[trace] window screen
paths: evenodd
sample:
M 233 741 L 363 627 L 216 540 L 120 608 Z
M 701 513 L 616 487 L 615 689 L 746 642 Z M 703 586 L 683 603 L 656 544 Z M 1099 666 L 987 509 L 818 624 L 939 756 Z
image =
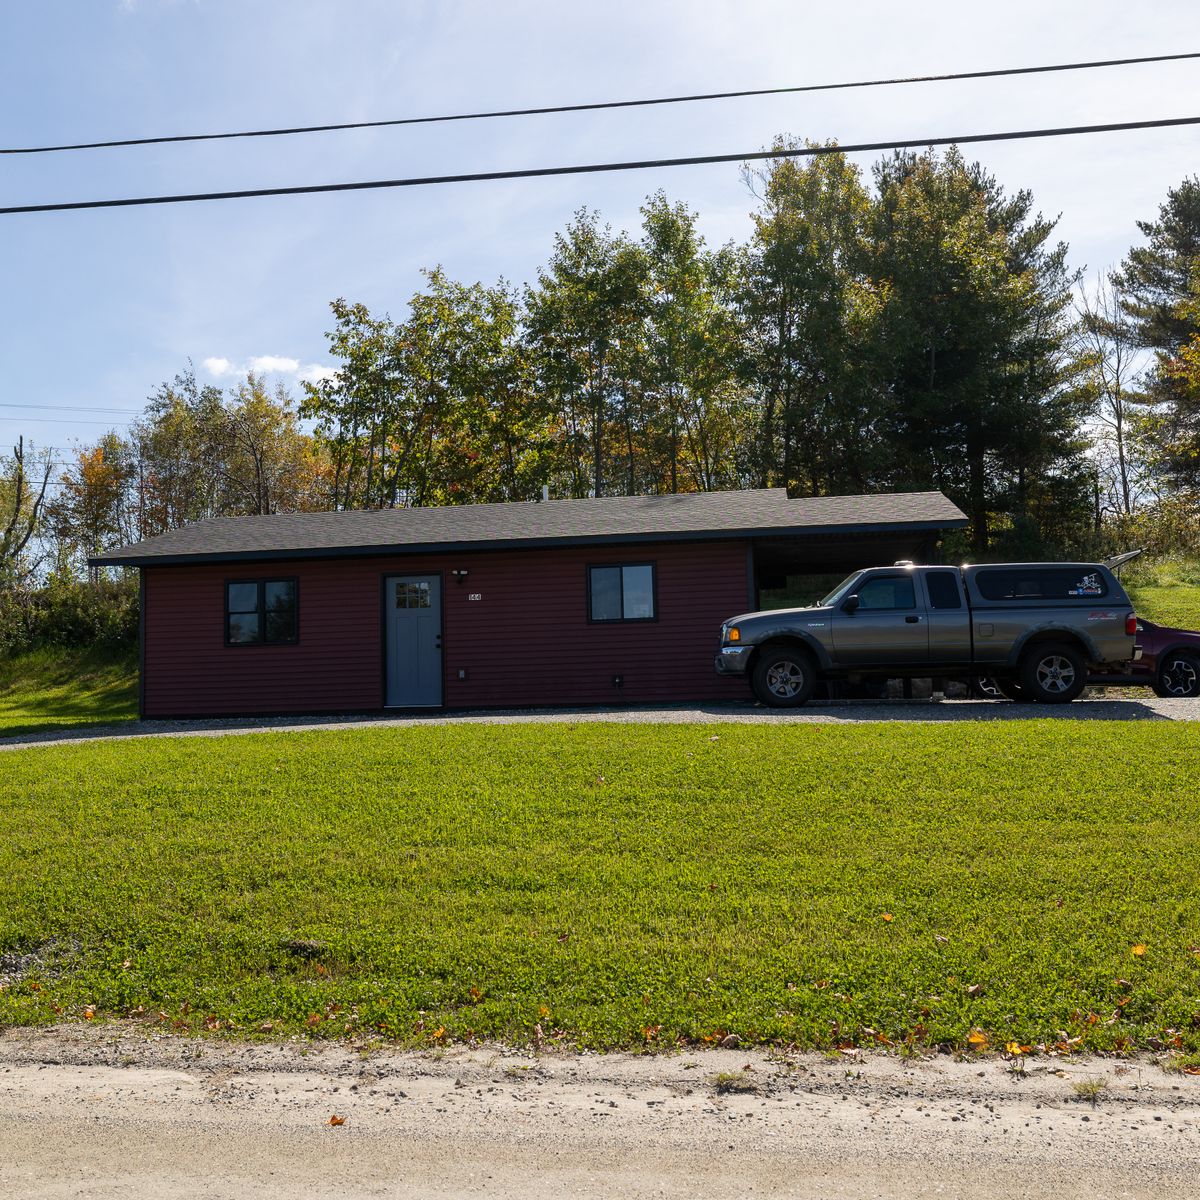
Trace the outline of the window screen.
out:
M 650 620 L 655 618 L 654 564 L 630 564 L 626 565 L 598 566 L 589 568 L 589 618 L 595 622 L 613 621 Z
M 226 642 L 230 645 L 281 644 L 296 642 L 298 638 L 298 585 L 296 579 L 282 580 L 239 581 L 226 583 Z

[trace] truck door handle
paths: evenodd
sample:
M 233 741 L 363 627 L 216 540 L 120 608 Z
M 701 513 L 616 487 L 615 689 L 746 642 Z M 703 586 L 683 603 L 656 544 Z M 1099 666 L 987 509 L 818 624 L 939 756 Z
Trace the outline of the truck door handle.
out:
M 909 615 L 905 617 L 905 623 L 915 624 L 920 622 L 920 617 L 916 615 Z

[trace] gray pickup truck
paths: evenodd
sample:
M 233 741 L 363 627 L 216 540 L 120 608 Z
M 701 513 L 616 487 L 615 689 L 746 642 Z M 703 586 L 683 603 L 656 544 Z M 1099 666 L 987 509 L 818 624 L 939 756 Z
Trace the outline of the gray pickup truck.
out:
M 749 613 L 733 618 L 722 625 L 716 667 L 718 674 L 748 677 L 756 697 L 774 707 L 798 706 L 810 698 L 819 680 L 908 677 L 975 679 L 986 676 L 1011 700 L 1062 703 L 1075 699 L 1092 678 L 1121 674 L 1137 656 L 1135 612 L 1117 577 L 1104 565 L 1056 563 L 919 566 L 904 562 L 855 572 L 814 606 Z

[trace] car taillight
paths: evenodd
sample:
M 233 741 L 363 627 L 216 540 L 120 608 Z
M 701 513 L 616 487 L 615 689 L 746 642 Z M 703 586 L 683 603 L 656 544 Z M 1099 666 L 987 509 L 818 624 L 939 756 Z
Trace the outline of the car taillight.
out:
M 1135 614 L 1131 612 L 1127 615 L 1125 623 L 1125 634 L 1132 636 L 1137 634 L 1137 619 Z

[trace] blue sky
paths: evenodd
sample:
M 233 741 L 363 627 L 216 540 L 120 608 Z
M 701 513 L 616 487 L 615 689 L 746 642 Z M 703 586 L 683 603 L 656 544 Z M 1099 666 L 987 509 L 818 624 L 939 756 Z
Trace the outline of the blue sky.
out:
M 610 0 L 605 4 L 381 0 L 0 0 L 0 146 L 369 119 L 1198 50 L 1178 37 L 1195 26 L 1193 3 L 1078 2 L 809 4 L 759 0 Z M 201 381 L 231 385 L 234 372 L 256 363 L 288 384 L 327 365 L 328 301 L 340 295 L 398 315 L 429 265 L 466 280 L 529 280 L 549 253 L 553 235 L 580 205 L 596 206 L 615 227 L 635 227 L 644 197 L 659 187 L 698 210 L 710 242 L 746 237 L 752 203 L 732 165 L 624 174 L 108 211 L 0 217 L 0 448 L 24 436 L 59 449 L 94 439 L 126 418 L 96 409 L 137 413 L 156 386 L 194 361 Z M 1071 74 L 262 140 L 0 158 L 5 204 L 283 185 L 758 149 L 782 133 L 843 142 L 1200 114 L 1199 61 Z M 968 148 L 1011 189 L 1027 186 L 1071 246 L 1072 263 L 1094 272 L 1117 263 L 1172 185 L 1200 169 L 1200 130 L 1181 129 Z

